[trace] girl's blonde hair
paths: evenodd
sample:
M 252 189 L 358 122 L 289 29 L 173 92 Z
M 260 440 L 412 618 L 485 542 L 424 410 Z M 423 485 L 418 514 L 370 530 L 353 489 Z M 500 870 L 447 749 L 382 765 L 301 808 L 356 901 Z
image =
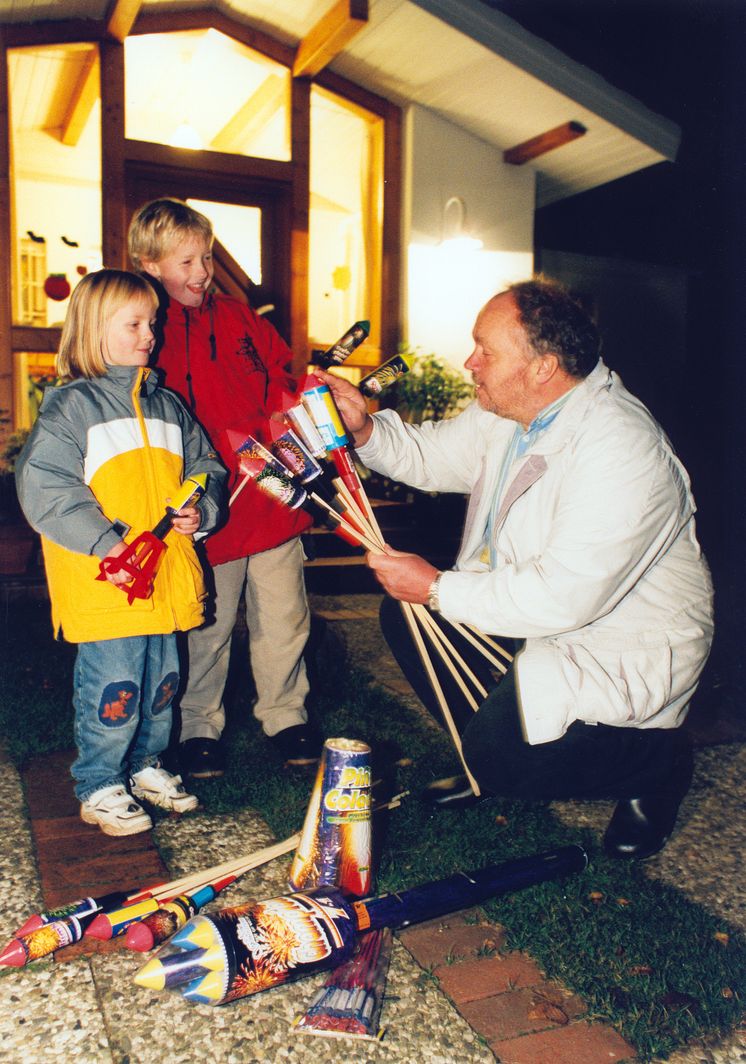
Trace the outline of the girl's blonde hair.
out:
M 143 260 L 157 262 L 169 253 L 173 247 L 192 234 L 200 234 L 211 247 L 214 237 L 212 223 L 207 217 L 180 200 L 170 197 L 164 197 L 145 204 L 134 213 L 128 232 L 128 248 L 131 261 L 138 270 L 142 269 Z
M 113 315 L 128 302 L 143 297 L 152 304 L 154 314 L 158 305 L 158 298 L 152 285 L 142 276 L 129 272 L 112 269 L 103 269 L 84 276 L 73 291 L 62 331 L 60 345 L 56 360 L 56 373 L 64 380 L 99 377 L 106 372 L 105 344 L 107 327 Z

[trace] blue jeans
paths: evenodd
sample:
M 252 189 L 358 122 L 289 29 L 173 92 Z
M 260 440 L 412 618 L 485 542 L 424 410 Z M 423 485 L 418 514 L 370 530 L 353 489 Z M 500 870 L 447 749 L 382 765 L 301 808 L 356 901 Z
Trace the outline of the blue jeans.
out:
M 175 634 L 166 634 L 79 643 L 74 672 L 73 704 L 75 709 L 74 728 L 78 756 L 72 766 L 76 796 L 82 802 L 99 789 L 117 784 L 126 784 L 129 775 L 156 764 L 161 753 L 168 745 L 172 722 L 171 704 L 179 684 L 179 664 Z

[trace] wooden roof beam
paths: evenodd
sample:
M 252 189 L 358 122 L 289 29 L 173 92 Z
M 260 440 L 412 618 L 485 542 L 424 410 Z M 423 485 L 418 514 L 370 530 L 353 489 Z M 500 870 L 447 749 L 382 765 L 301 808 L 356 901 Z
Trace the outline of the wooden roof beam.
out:
M 306 76 L 311 77 L 317 74 L 339 54 L 356 33 L 366 25 L 368 20 L 368 0 L 338 0 L 316 24 L 298 45 L 292 72 L 294 77 Z
M 90 115 L 92 109 L 100 94 L 98 51 L 97 46 L 92 46 L 85 56 L 77 82 L 69 97 L 68 108 L 61 125 L 60 139 L 63 144 L 73 147 L 77 144 Z
M 120 42 L 124 41 L 129 34 L 142 6 L 142 0 L 112 0 L 106 24 L 106 32 L 108 36 Z
M 209 146 L 210 149 L 223 152 L 238 152 L 258 132 L 263 129 L 278 110 L 286 103 L 287 91 L 286 78 L 274 74 L 267 77 L 253 94 L 244 103 L 226 124 L 213 138 Z
M 576 121 L 570 121 L 504 151 L 502 160 L 509 165 L 521 165 L 549 151 L 560 147 L 584 135 L 587 131 L 586 127 Z

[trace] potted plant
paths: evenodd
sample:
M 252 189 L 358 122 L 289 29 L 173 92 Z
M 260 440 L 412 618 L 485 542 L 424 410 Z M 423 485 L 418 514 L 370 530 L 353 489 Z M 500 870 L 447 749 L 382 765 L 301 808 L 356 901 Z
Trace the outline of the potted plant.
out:
M 29 429 L 18 429 L 9 434 L 0 447 L 0 574 L 22 574 L 27 571 L 34 545 L 35 534 L 25 520 L 18 501 L 15 482 L 15 463 L 29 435 Z
M 404 420 L 414 424 L 427 420 L 443 420 L 459 412 L 473 396 L 473 387 L 460 371 L 433 353 L 423 355 L 402 344 L 399 352 L 415 356 L 411 370 L 399 379 L 386 395 L 386 405 L 392 406 Z M 408 494 L 415 506 L 416 521 L 419 527 L 430 529 L 429 535 L 448 544 L 457 540 L 463 520 L 465 497 L 459 494 L 415 491 Z M 390 487 L 393 497 L 397 487 L 401 490 L 403 485 Z
M 419 423 L 425 420 L 442 420 L 457 413 L 473 395 L 473 389 L 462 373 L 434 354 L 423 355 L 404 347 L 400 353 L 414 355 L 414 362 L 410 371 L 399 379 L 390 391 L 394 407 L 404 419 L 412 423 Z

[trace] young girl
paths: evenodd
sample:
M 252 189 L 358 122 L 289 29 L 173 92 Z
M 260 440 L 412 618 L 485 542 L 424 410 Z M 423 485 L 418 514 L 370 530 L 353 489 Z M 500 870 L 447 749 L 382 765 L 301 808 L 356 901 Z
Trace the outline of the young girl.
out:
M 171 727 L 171 703 L 180 682 L 175 632 L 202 624 L 205 590 L 191 535 L 216 527 L 225 472 L 203 433 L 177 396 L 159 386 L 156 373 L 147 367 L 154 340 L 152 327 L 158 299 L 145 278 L 108 268 L 85 276 L 73 293 L 62 333 L 56 369 L 65 384 L 46 392 L 41 411 L 17 465 L 18 493 L 28 521 L 41 534 L 55 636 L 79 644 L 74 673 L 75 740 L 79 754 L 72 767 L 82 819 L 110 835 L 127 835 L 150 829 L 153 823 L 136 798 L 178 813 L 195 808 L 198 800 L 159 764 L 159 756 L 168 744 Z M 116 559 L 140 532 L 155 527 L 186 476 L 208 473 L 206 495 L 174 517 L 150 598 L 129 600 L 119 587 L 130 582 L 126 571 L 109 566 L 105 581 L 97 580 L 101 559 Z

